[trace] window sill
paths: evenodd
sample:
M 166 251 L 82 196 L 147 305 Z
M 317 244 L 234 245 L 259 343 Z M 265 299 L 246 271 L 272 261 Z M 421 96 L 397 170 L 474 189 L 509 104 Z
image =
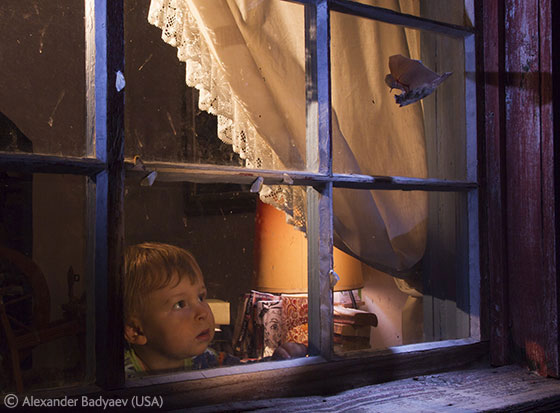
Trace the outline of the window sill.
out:
M 254 411 L 260 409 L 273 408 L 277 411 L 297 412 L 302 411 L 352 411 L 358 410 L 381 412 L 412 411 L 435 412 L 486 412 L 556 411 L 560 411 L 560 380 L 542 377 L 521 367 L 511 365 L 497 368 L 485 366 L 433 375 L 421 376 L 380 384 L 361 387 L 328 397 L 319 396 L 243 401 L 211 406 L 199 409 L 204 412 L 233 411 Z
M 350 389 L 357 389 L 379 383 L 389 382 L 419 375 L 461 369 L 485 359 L 488 353 L 488 343 L 470 339 L 433 343 L 427 343 L 390 349 L 382 352 L 357 355 L 329 361 L 325 361 L 319 357 L 263 363 L 241 368 L 217 369 L 213 371 L 183 373 L 172 377 L 157 376 L 128 382 L 125 388 L 110 390 L 105 390 L 98 388 L 68 388 L 33 393 L 37 397 L 78 397 L 84 395 L 93 398 L 113 399 L 118 398 L 131 400 L 134 396 L 160 397 L 165 409 L 176 409 L 215 405 L 226 403 L 246 403 L 242 400 L 262 400 L 253 403 L 265 403 L 272 398 L 310 396 L 309 400 L 324 400 L 319 395 L 335 394 Z M 204 377 L 195 375 L 203 373 Z

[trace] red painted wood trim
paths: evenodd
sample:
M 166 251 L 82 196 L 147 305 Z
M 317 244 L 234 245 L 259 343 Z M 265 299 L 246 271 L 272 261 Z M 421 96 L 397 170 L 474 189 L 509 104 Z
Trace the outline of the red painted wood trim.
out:
M 556 271 L 550 268 L 554 263 L 546 259 L 551 247 L 544 242 L 555 244 L 548 227 L 554 226 L 548 219 L 554 216 L 554 196 L 549 193 L 554 187 L 550 182 L 550 165 L 554 165 L 554 158 L 547 146 L 548 132 L 543 131 L 550 121 L 543 121 L 544 98 L 541 81 L 546 77 L 541 66 L 550 64 L 550 58 L 541 53 L 542 42 L 551 33 L 541 32 L 540 20 L 541 12 L 546 13 L 546 3 L 539 0 L 507 0 L 505 17 L 506 85 L 505 93 L 506 111 L 507 224 L 508 276 L 511 327 L 509 331 L 512 344 L 511 352 L 513 360 L 527 364 L 542 375 L 557 375 L 558 345 L 556 295 Z
M 503 68 L 505 60 L 503 50 L 504 34 L 502 2 L 484 1 L 482 11 L 484 83 L 484 145 L 485 159 L 482 163 L 484 170 L 482 177 L 484 203 L 482 203 L 485 229 L 481 237 L 486 247 L 482 249 L 486 261 L 481 268 L 486 268 L 487 283 L 489 290 L 489 305 L 488 309 L 490 349 L 491 363 L 495 365 L 507 364 L 509 351 L 507 330 L 508 318 L 506 245 L 505 240 L 505 168 L 504 164 L 505 158 L 504 137 L 505 133 L 504 78 Z
M 543 251 L 544 283 L 547 287 L 547 292 L 544 303 L 546 313 L 549 317 L 545 329 L 547 336 L 546 347 L 547 351 L 546 370 L 547 375 L 557 377 L 559 376 L 558 325 L 558 296 L 554 292 L 558 291 L 557 266 L 556 259 L 557 255 L 556 232 L 557 234 L 555 183 L 555 166 L 554 139 L 553 92 L 552 64 L 553 60 L 552 45 L 552 8 L 550 0 L 539 0 L 539 33 L 540 51 L 539 62 L 541 103 L 540 101 L 541 117 L 542 163 L 542 178 L 543 236 L 542 241 Z
M 512 343 L 511 354 L 514 361 L 521 363 L 528 363 L 530 368 L 546 375 L 543 327 L 546 316 L 541 304 L 545 298 L 542 289 L 543 277 L 542 254 L 542 220 L 541 187 L 540 90 L 538 68 L 538 0 L 519 1 L 515 0 L 506 0 L 505 28 L 506 74 L 506 144 L 507 226 L 509 294 L 511 326 L 509 332 Z

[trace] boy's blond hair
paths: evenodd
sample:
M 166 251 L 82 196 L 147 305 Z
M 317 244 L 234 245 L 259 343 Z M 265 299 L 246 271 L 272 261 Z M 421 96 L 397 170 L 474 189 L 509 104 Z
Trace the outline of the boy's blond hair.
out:
M 193 284 L 197 279 L 202 278 L 202 273 L 193 255 L 189 252 L 181 248 L 167 244 L 152 242 L 148 242 L 127 247 L 125 254 L 124 289 L 124 315 L 126 320 L 135 315 L 141 315 L 145 299 L 149 292 L 165 287 L 170 284 L 173 279 L 177 278 L 177 284 L 186 276 Z

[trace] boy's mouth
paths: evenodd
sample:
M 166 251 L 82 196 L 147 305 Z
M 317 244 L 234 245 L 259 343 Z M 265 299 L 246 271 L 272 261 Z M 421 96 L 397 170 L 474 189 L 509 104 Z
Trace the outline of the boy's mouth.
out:
M 211 330 L 207 329 L 203 331 L 196 337 L 196 339 L 201 340 L 206 340 L 210 338 L 210 331 Z

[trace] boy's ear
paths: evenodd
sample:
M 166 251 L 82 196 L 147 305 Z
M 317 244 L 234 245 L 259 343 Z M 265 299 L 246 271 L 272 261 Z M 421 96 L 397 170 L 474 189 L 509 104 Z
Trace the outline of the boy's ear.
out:
M 124 336 L 128 343 L 133 344 L 140 345 L 144 345 L 147 343 L 147 339 L 142 330 L 141 325 L 139 321 L 136 317 L 132 317 L 125 322 L 124 329 Z

